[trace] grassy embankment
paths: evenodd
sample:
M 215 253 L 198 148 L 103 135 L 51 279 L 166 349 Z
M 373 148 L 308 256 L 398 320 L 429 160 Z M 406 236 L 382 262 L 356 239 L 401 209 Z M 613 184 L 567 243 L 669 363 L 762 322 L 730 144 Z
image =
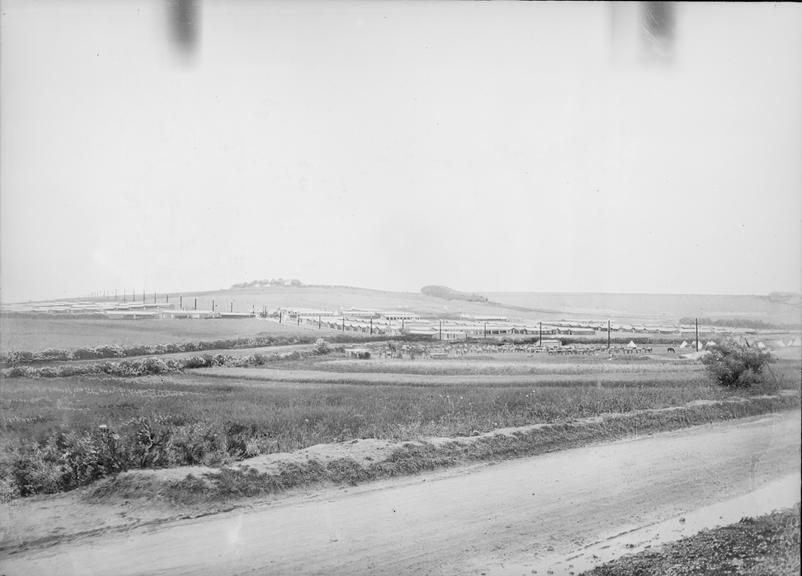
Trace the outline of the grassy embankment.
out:
M 793 509 L 778 511 L 755 518 L 745 518 L 735 524 L 701 532 L 697 534 L 666 545 L 658 550 L 650 550 L 623 557 L 583 573 L 586 576 L 633 576 L 666 574 L 688 576 L 730 575 L 759 576 L 797 576 L 800 570 L 800 507 L 798 503 Z

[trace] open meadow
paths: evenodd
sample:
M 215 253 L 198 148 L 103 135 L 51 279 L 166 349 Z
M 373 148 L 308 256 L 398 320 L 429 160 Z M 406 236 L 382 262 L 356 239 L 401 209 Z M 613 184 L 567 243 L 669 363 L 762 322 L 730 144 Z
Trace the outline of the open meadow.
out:
M 82 347 L 158 345 L 258 336 L 309 336 L 315 333 L 308 329 L 290 324 L 282 324 L 257 318 L 186 320 L 162 319 L 132 320 L 77 318 L 45 316 L 32 317 L 28 316 L 4 315 L 0 319 L 0 352 L 15 351 L 42 351 L 50 349 L 73 349 Z M 321 335 L 332 335 L 334 331 L 320 330 Z
M 646 356 L 600 356 L 568 358 L 541 354 L 510 353 L 450 359 L 346 359 L 343 352 L 332 351 L 326 354 L 296 353 L 260 366 L 240 367 L 224 365 L 135 378 L 90 375 L 65 378 L 6 378 L 2 383 L 0 419 L 1 465 L 6 497 L 66 490 L 130 469 L 201 465 L 220 466 L 259 455 L 297 451 L 311 446 L 367 439 L 401 442 L 437 437 L 470 437 L 506 428 L 573 422 L 580 419 L 686 406 L 694 402 L 719 402 L 744 395 L 712 384 L 699 363 L 661 352 Z M 800 362 L 791 356 L 773 364 L 771 387 L 791 394 L 774 407 L 798 405 Z

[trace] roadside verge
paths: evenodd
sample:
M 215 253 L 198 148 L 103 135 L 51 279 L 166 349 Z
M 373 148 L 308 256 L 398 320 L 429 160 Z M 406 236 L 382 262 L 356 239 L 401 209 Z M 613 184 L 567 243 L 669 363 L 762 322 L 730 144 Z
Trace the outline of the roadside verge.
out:
M 698 400 L 681 406 L 602 415 L 563 422 L 499 429 L 479 435 L 448 438 L 428 438 L 404 442 L 392 442 L 372 439 L 356 440 L 346 443 L 316 445 L 296 452 L 263 455 L 220 468 L 192 467 L 161 470 L 134 470 L 99 482 L 87 491 L 87 499 L 99 502 L 113 498 L 156 500 L 179 506 L 203 503 L 226 502 L 278 493 L 290 489 L 321 483 L 353 485 L 374 480 L 408 475 L 463 464 L 531 456 L 548 452 L 726 420 L 797 408 L 801 405 L 799 395 L 786 395 L 739 397 L 716 401 Z

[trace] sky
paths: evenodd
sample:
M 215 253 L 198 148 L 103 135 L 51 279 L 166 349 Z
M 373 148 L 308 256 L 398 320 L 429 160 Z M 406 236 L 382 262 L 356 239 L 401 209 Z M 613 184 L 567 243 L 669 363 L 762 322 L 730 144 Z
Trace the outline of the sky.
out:
M 502 291 L 757 294 L 802 288 L 802 5 L 679 4 L 664 28 L 643 26 L 643 7 L 597 3 L 303 2 L 204 1 L 196 4 L 195 26 L 175 26 L 176 3 L 157 1 L 2 1 L 0 21 L 0 299 L 7 302 L 85 295 L 100 290 L 170 291 L 216 289 L 255 279 L 283 277 L 314 283 L 415 291 L 428 283 L 475 291 Z

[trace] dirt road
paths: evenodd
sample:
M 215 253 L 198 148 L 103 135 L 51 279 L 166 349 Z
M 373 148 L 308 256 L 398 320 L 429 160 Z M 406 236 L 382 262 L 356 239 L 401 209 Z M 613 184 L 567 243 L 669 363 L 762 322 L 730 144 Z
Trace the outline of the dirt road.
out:
M 492 574 L 527 573 L 547 556 L 566 554 L 622 532 L 675 518 L 704 506 L 743 495 L 779 479 L 785 479 L 783 501 L 796 500 L 800 465 L 800 411 L 718 424 L 502 463 L 372 484 L 346 490 L 333 490 L 293 497 L 256 508 L 79 541 L 0 557 L 0 571 L 5 575 L 62 574 Z

